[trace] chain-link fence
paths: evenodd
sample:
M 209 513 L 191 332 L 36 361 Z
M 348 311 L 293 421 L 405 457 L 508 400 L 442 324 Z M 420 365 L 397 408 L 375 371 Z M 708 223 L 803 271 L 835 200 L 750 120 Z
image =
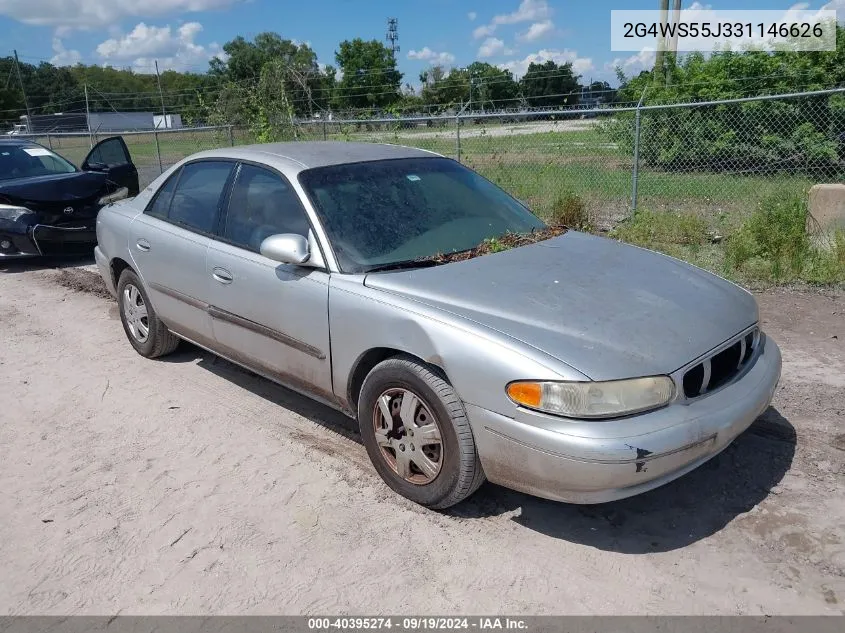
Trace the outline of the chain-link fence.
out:
M 608 229 L 637 209 L 732 215 L 752 208 L 765 195 L 802 191 L 817 183 L 845 181 L 845 88 L 825 91 L 683 104 L 643 104 L 633 107 L 498 113 L 463 113 L 458 115 L 300 122 L 289 131 L 294 140 L 337 140 L 394 143 L 416 147 L 456 158 L 502 186 L 541 215 L 549 215 L 575 196 L 584 203 L 594 226 Z M 204 149 L 253 142 L 249 131 L 231 126 L 122 134 L 138 167 L 142 187 L 179 159 Z M 35 138 L 79 165 L 95 139 L 86 134 L 57 134 Z
M 24 135 L 14 137 L 30 139 L 52 149 L 78 166 L 82 163 L 93 145 L 105 138 L 116 136 L 122 137 L 138 170 L 140 185 L 142 189 L 165 170 L 183 158 L 197 152 L 251 141 L 244 131 L 230 126 L 220 127 L 186 128 L 169 130 L 113 133 L 56 133 L 36 135 Z

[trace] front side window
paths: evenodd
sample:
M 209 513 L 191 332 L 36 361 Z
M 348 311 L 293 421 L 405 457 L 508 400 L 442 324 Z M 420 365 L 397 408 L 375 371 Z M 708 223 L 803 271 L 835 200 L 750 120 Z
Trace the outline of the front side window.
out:
M 174 192 L 167 217 L 169 221 L 189 229 L 204 233 L 212 233 L 215 227 L 221 197 L 233 168 L 233 163 L 225 161 L 199 161 L 184 165 Z
M 342 269 L 346 272 L 361 272 L 394 264 L 472 249 L 487 239 L 544 228 L 544 224 L 521 204 L 497 186 L 455 161 L 443 158 L 406 158 L 330 166 L 303 171 L 299 178 L 318 211 Z
M 229 201 L 222 237 L 233 244 L 258 252 L 262 241 L 271 235 L 282 233 L 291 233 L 307 236 L 310 226 L 305 212 L 296 193 L 287 181 L 277 174 L 266 169 L 247 164 L 243 164 L 236 178 Z
M 77 172 L 76 167 L 65 159 L 48 149 L 35 144 L 29 145 L 0 145 L 0 180 L 10 180 L 21 178 L 55 175 Z
M 87 164 L 100 164 L 110 166 L 116 166 L 128 164 L 131 162 L 121 138 L 111 138 L 103 141 L 94 147 L 87 159 Z

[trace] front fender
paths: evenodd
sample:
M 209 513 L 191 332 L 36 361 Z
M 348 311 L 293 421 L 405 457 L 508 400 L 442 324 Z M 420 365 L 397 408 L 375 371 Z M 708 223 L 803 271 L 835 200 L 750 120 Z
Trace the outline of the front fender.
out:
M 509 382 L 519 379 L 560 380 L 587 380 L 584 375 L 557 360 L 500 333 L 404 297 L 364 286 L 362 275 L 332 275 L 329 304 L 333 382 L 333 392 L 354 410 L 354 406 L 348 399 L 350 383 L 358 361 L 371 349 L 390 348 L 415 356 L 442 369 L 462 401 L 503 413 L 511 411 L 516 407 L 506 396 L 505 387 Z

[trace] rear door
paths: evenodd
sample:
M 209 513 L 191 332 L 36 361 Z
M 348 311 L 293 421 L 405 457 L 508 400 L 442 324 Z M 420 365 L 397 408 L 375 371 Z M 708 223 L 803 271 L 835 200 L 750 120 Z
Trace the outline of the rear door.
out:
M 107 173 L 109 178 L 118 188 L 127 187 L 129 197 L 137 195 L 139 191 L 139 183 L 137 167 L 133 164 L 127 147 L 122 137 L 111 137 L 97 143 L 86 157 L 81 166 L 83 171 L 103 171 Z
M 207 250 L 219 218 L 221 206 L 235 163 L 227 160 L 199 160 L 185 165 L 170 177 L 155 195 L 143 213 L 135 218 L 131 226 L 129 248 L 155 310 L 170 329 L 202 345 L 213 346 L 213 336 L 210 317 L 208 313 L 210 281 L 206 271 Z

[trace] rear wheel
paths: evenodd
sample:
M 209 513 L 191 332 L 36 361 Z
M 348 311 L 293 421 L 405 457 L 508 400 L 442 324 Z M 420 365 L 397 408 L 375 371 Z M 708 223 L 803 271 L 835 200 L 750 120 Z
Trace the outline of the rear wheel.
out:
M 394 491 L 419 504 L 436 509 L 443 509 L 458 503 L 472 494 L 485 480 L 477 454 L 471 430 L 462 404 L 449 383 L 415 359 L 400 356 L 389 359 L 376 366 L 365 379 L 359 396 L 358 415 L 361 433 L 370 458 L 380 476 Z
M 137 275 L 131 269 L 125 269 L 120 276 L 117 289 L 120 318 L 129 342 L 138 353 L 147 358 L 153 358 L 165 355 L 175 350 L 179 343 L 179 338 L 172 334 L 158 318 Z

